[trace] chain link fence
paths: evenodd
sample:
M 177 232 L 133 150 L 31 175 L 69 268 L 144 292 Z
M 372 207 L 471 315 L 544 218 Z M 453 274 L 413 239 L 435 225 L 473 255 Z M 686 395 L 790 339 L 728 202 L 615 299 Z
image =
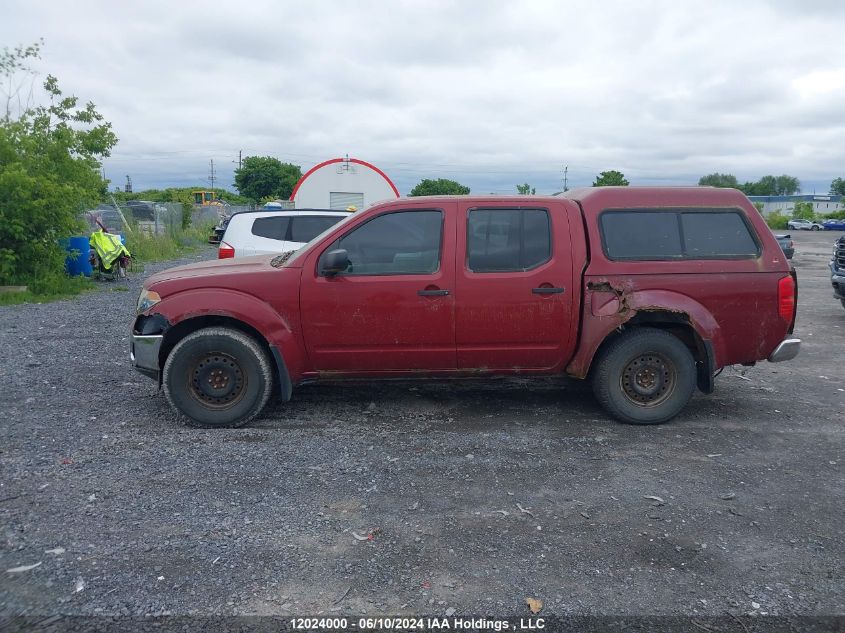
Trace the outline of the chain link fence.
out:
M 97 230 L 101 226 L 114 233 L 122 233 L 136 229 L 148 235 L 173 235 L 189 227 L 199 228 L 215 225 L 235 213 L 252 210 L 252 206 L 247 205 L 211 204 L 202 206 L 194 205 L 188 211 L 182 203 L 172 202 L 165 203 L 142 201 L 130 201 L 123 204 L 113 200 L 113 204 L 101 204 L 97 208 L 84 212 L 84 218 L 90 231 Z

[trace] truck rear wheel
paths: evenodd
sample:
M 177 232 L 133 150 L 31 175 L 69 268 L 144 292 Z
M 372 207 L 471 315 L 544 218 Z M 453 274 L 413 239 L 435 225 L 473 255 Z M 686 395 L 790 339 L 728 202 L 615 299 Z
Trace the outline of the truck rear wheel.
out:
M 174 347 L 165 363 L 162 382 L 166 397 L 171 406 L 184 416 L 188 424 L 194 426 L 220 428 L 244 426 L 263 409 L 272 391 L 272 369 L 266 353 L 253 338 L 237 330 L 220 327 L 212 327 L 199 330 L 187 336 Z
M 592 381 L 594 393 L 601 404 L 608 412 L 620 421 L 633 424 L 658 424 L 668 421 L 680 412 L 691 398 L 695 387 L 696 375 L 694 358 L 683 342 L 668 332 L 651 328 L 643 328 L 630 331 L 608 345 L 601 353 L 596 363 Z

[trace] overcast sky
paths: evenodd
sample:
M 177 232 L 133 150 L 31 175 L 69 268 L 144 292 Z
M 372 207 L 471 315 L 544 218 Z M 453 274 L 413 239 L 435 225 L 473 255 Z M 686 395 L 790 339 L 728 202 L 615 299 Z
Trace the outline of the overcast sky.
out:
M 136 188 L 208 184 L 209 160 L 214 159 L 220 183 L 230 188 L 237 155 L 271 155 L 304 168 L 345 153 L 381 166 L 405 195 L 421 178 L 454 178 L 478 193 L 515 191 L 515 183 L 530 182 L 541 194 L 561 190 L 564 166 L 569 165 L 569 186 L 588 185 L 599 171 L 618 168 L 635 184 L 695 184 L 700 176 L 715 171 L 733 173 L 743 182 L 769 173 L 797 175 L 805 193 L 826 192 L 833 176 L 845 177 L 845 3 L 838 0 L 571 2 L 464 1 L 242 2 L 3 1 L 0 7 L 0 48 L 45 39 L 40 70 L 56 75 L 65 91 L 95 102 L 121 139 L 104 170 L 116 185 L 130 173 Z

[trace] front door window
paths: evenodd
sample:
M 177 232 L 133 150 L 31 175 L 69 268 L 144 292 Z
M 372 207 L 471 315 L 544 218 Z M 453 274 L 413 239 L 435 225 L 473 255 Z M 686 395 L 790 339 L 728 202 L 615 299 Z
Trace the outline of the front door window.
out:
M 376 217 L 338 240 L 327 249 L 322 256 L 333 250 L 342 249 L 347 251 L 350 264 L 343 275 L 386 275 L 431 274 L 439 270 L 443 217 L 440 210 L 424 210 L 388 213 Z

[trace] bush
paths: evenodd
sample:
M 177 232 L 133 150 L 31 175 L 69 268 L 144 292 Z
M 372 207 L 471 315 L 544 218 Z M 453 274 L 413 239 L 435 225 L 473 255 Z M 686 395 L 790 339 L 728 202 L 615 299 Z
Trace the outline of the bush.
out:
M 782 214 L 778 211 L 768 215 L 765 219 L 769 227 L 774 230 L 783 230 L 787 229 L 787 224 L 790 218 L 787 216 Z
M 815 215 L 812 203 L 808 202 L 796 202 L 794 208 L 792 217 L 795 219 L 801 219 L 814 220 Z
M 55 77 L 48 75 L 43 84 L 47 105 L 23 108 L 15 117 L 9 111 L 0 120 L 0 218 L 0 285 L 28 285 L 32 293 L 49 294 L 57 289 L 57 281 L 63 276 L 65 253 L 58 241 L 80 231 L 78 212 L 99 200 L 106 188 L 100 174 L 100 159 L 107 156 L 118 140 L 91 102 L 79 107 L 77 98 L 64 96 Z M 16 74 L 30 72 L 28 58 L 38 58 L 40 46 L 36 44 L 28 48 L 4 49 L 0 55 L 0 85 L 14 87 Z M 66 284 L 67 288 L 75 288 L 74 284 Z

